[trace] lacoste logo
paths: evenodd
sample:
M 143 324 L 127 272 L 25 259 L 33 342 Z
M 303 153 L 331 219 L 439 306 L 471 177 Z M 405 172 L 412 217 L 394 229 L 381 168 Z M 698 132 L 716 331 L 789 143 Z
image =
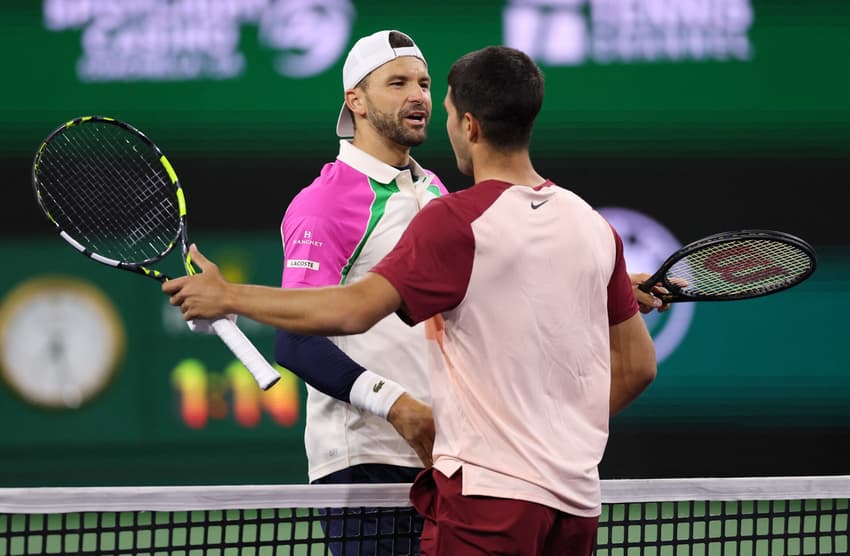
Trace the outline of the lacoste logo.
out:
M 544 204 L 548 202 L 548 199 L 537 203 L 531 202 L 531 208 L 533 209 L 537 209 L 543 205 Z
M 320 267 L 320 263 L 315 261 L 308 260 L 304 260 L 288 259 L 285 265 L 289 268 L 302 268 L 311 270 L 318 271 Z
M 374 385 L 372 390 L 373 390 L 374 393 L 378 393 L 381 390 L 385 383 L 384 381 L 380 381 Z

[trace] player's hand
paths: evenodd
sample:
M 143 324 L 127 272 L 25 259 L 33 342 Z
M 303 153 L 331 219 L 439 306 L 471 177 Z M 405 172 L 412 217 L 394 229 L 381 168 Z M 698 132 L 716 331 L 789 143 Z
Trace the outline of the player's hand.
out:
M 415 451 L 426 467 L 432 466 L 433 462 L 432 454 L 435 435 L 435 429 L 431 406 L 420 401 L 404 392 L 395 402 L 387 415 L 388 420 L 405 440 Z
M 215 264 L 207 259 L 193 243 L 189 250 L 192 261 L 203 273 L 171 279 L 163 283 L 162 290 L 165 294 L 169 295 L 171 304 L 180 308 L 185 320 L 202 319 L 213 319 L 225 316 L 231 312 L 227 304 L 229 283 L 225 279 Z
M 645 314 L 655 310 L 661 313 L 670 309 L 670 303 L 664 303 L 662 300 L 651 293 L 645 292 L 637 287 L 652 276 L 645 273 L 634 273 L 629 275 L 634 293 L 639 305 L 640 311 Z M 668 292 L 665 288 L 658 284 L 652 288 L 652 292 L 663 294 Z

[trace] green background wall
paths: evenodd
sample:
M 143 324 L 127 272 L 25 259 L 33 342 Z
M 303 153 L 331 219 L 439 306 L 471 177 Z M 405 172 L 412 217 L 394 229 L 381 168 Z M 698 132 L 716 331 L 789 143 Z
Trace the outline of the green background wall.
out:
M 291 376 L 260 398 L 217 338 L 191 335 L 152 282 L 91 263 L 55 238 L 32 198 L 29 169 L 38 143 L 61 122 L 86 113 L 123 118 L 149 134 L 169 156 L 188 194 L 191 235 L 234 279 L 279 284 L 281 258 L 278 227 L 288 201 L 338 152 L 334 126 L 339 107 L 343 54 L 358 36 L 386 27 L 410 32 L 430 61 L 434 106 L 428 141 L 413 154 L 454 190 L 470 184 L 456 169 L 444 129 L 445 74 L 450 64 L 466 51 L 508 41 L 520 16 L 529 24 L 524 35 L 546 74 L 547 95 L 531 148 L 539 171 L 600 207 L 626 207 L 656 219 L 681 243 L 731 228 L 773 228 L 796 234 L 816 244 L 821 263 L 813 278 L 788 293 L 745 302 L 695 306 L 683 341 L 661 365 L 658 379 L 641 399 L 615 420 L 602 469 L 603 477 L 848 473 L 850 450 L 850 363 L 846 318 L 850 305 L 850 242 L 845 204 L 838 202 L 850 174 L 850 79 L 848 75 L 850 4 L 842 1 L 680 0 L 537 2 L 467 0 L 406 7 L 387 1 L 317 0 L 296 11 L 288 1 L 100 2 L 80 0 L 10 0 L 0 7 L 3 85 L 0 89 L 0 269 L 0 304 L 8 308 L 23 285 L 49 275 L 84 281 L 102 292 L 118 314 L 127 343 L 113 379 L 98 396 L 78 409 L 43 409 L 24 400 L 0 379 L 0 486 L 108 484 L 303 483 L 307 477 L 302 445 L 304 386 Z M 86 64 L 104 72 L 163 61 L 167 70 L 198 62 L 199 77 L 97 79 L 82 72 Z M 325 51 L 321 69 L 301 77 L 281 72 L 282 65 Z M 272 331 L 244 320 L 242 326 L 265 353 L 271 354 Z M 670 315 L 649 323 L 657 334 L 669 323 Z M 612 58 L 612 37 L 622 39 L 623 50 Z M 228 63 L 240 64 L 241 70 L 224 76 Z M 120 56 L 92 66 L 103 53 Z
M 0 453 L 0 482 L 5 486 L 51 484 L 299 483 L 307 480 L 302 443 L 304 387 L 291 375 L 263 394 L 216 337 L 191 334 L 153 281 L 90 262 L 57 239 L 46 238 L 27 242 L 0 242 L 1 260 L 16 261 L 0 277 L 4 311 L 20 286 L 36 278 L 59 274 L 83 280 L 98 288 L 116 308 L 127 341 L 124 356 L 106 390 L 78 408 L 46 409 L 27 402 L 4 382 L 0 383 L 0 422 L 5 423 Z M 736 303 L 698 303 L 683 341 L 660 366 L 658 379 L 638 401 L 614 420 L 613 451 L 639 431 L 646 449 L 655 445 L 655 454 L 641 451 L 605 462 L 612 475 L 663 474 L 687 474 L 707 464 L 693 461 L 687 445 L 658 447 L 665 434 L 687 433 L 693 443 L 702 438 L 703 449 L 718 472 L 733 473 L 758 456 L 764 469 L 798 467 L 801 473 L 831 472 L 841 463 L 815 457 L 802 464 L 791 453 L 800 448 L 788 443 L 801 435 L 824 442 L 830 431 L 850 429 L 850 357 L 846 348 L 845 314 L 850 310 L 850 258 L 847 248 L 822 249 L 820 267 L 812 279 L 783 294 Z M 200 234 L 195 240 L 233 278 L 268 284 L 279 283 L 280 248 L 272 234 L 211 236 Z M 272 330 L 244 320 L 240 323 L 268 358 L 272 358 Z M 767 450 L 743 442 L 748 434 L 769 437 L 780 430 L 787 440 Z M 728 432 L 723 442 L 705 439 L 724 430 Z M 196 380 L 177 377 L 188 368 Z M 4 347 L 9 324 L 1 323 Z M 62 380 L 45 373 L 44 380 Z M 45 324 L 45 335 L 54 329 Z

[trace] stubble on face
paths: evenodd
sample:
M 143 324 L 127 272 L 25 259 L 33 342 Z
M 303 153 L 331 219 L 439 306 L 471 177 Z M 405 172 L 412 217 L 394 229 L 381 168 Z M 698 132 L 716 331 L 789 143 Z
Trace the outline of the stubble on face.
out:
M 368 109 L 367 118 L 372 125 L 381 135 L 398 144 L 407 147 L 414 147 L 423 143 L 426 138 L 427 125 L 420 132 L 405 128 L 404 119 L 410 111 L 428 111 L 425 105 L 415 105 L 397 114 L 386 113 L 381 111 L 372 103 L 367 95 L 365 101 Z

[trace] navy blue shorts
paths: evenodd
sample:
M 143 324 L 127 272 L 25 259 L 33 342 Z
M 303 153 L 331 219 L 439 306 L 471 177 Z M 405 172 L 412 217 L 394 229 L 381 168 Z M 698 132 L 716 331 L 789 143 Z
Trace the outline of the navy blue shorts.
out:
M 403 508 L 367 508 L 361 513 L 359 508 L 356 515 L 346 515 L 350 510 L 340 509 L 320 510 L 320 515 L 327 515 L 328 519 L 321 522 L 326 538 L 331 540 L 326 543 L 334 556 L 395 556 L 419 554 L 419 539 L 422 529 L 422 519 L 412 507 Z M 412 483 L 422 469 L 382 464 L 361 464 L 335 472 L 315 480 L 311 484 L 395 483 Z M 339 539 L 336 543 L 331 539 Z

